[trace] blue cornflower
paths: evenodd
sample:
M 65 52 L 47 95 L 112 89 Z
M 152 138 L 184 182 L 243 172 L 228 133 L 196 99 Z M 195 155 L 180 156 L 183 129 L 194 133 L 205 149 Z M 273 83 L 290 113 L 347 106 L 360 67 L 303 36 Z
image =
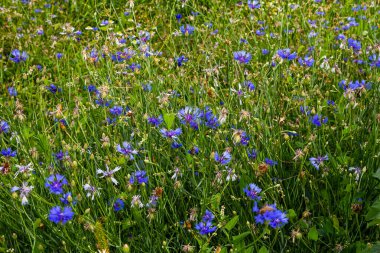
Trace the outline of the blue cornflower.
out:
M 10 129 L 10 128 L 9 124 L 5 121 L 1 120 L 0 123 L 0 134 L 3 133 L 8 133 Z
M 67 150 L 66 152 L 64 152 L 61 150 L 55 154 L 54 155 L 56 159 L 56 160 L 61 161 L 69 157 Z
M 182 132 L 181 128 L 178 128 L 174 130 L 168 130 L 164 128 L 162 128 L 161 130 L 160 128 L 160 133 L 161 133 L 163 137 L 171 139 L 178 139 L 178 136 L 182 134 Z
M 204 215 L 202 219 L 203 222 L 212 222 L 215 217 L 211 211 L 207 210 L 206 210 Z
M 176 16 L 175 16 L 178 22 L 180 22 L 183 16 L 181 15 L 183 14 L 176 14 Z
M 269 226 L 275 229 L 283 226 L 288 223 L 288 218 L 287 218 L 285 213 L 280 210 L 277 209 L 275 204 L 271 205 L 265 205 L 263 208 L 259 209 L 257 207 L 257 203 L 255 203 L 255 207 L 253 208 L 253 212 L 255 212 L 259 214 L 255 216 L 255 219 L 256 223 L 261 224 L 265 224 L 263 223 L 268 222 Z
M 258 187 L 258 186 L 253 183 L 251 183 L 245 188 L 244 189 L 245 194 L 246 192 L 247 197 L 248 197 L 252 200 L 261 200 L 261 197 L 259 195 L 262 190 L 262 189 Z
M 214 159 L 216 162 L 222 164 L 220 165 L 225 165 L 229 163 L 230 162 L 232 157 L 230 153 L 226 150 L 226 152 L 225 150 L 221 156 L 216 151 L 214 154 Z
M 119 106 L 114 106 L 114 107 L 109 109 L 110 113 L 114 115 L 119 116 L 123 113 L 123 107 Z
M 189 59 L 184 57 L 186 56 L 182 55 L 181 56 L 176 58 L 177 64 L 178 67 L 182 66 L 182 64 L 188 61 L 188 60 Z
M 130 184 L 134 184 L 136 181 L 139 184 L 143 184 L 143 183 L 147 184 L 148 182 L 148 176 L 146 175 L 146 171 L 142 170 L 141 170 L 133 173 L 132 174 L 129 181 Z
M 48 85 L 50 86 L 45 86 L 46 89 L 52 93 L 55 94 L 58 92 L 61 92 L 62 90 L 62 89 L 57 87 L 56 85 L 52 84 Z
M 215 129 L 220 126 L 220 124 L 217 117 L 213 114 L 212 110 L 208 107 L 207 107 L 203 110 L 202 114 L 202 118 L 204 121 L 204 123 L 208 128 Z
M 240 64 L 248 64 L 251 59 L 252 59 L 252 55 L 249 53 L 245 51 L 238 51 L 233 53 L 234 57 L 235 60 L 239 61 Z
M 129 156 L 130 160 L 132 160 L 134 159 L 134 155 L 138 154 L 138 151 L 134 149 L 133 149 L 132 145 L 127 142 L 123 142 L 122 145 L 117 145 L 117 148 L 116 148 L 118 152 L 126 156 Z
M 347 37 L 343 34 L 338 34 L 340 35 L 336 36 L 336 40 L 345 40 L 346 38 Z
M 172 141 L 171 148 L 175 149 L 179 148 L 183 146 L 182 144 L 174 141 L 173 143 Z
M 99 91 L 97 90 L 96 86 L 91 84 L 91 86 L 90 84 L 87 88 L 88 92 L 95 92 L 95 93 Z
M 181 30 L 182 34 L 188 36 L 186 35 L 190 35 L 194 33 L 195 29 L 194 27 L 188 24 L 187 24 L 185 25 L 184 25 L 180 27 L 180 32 Z
M 10 60 L 16 63 L 25 62 L 27 60 L 28 56 L 26 52 L 25 51 L 21 52 L 17 49 L 15 49 L 11 51 L 11 54 L 9 58 Z
M 0 153 L 3 156 L 7 158 L 14 157 L 17 155 L 17 151 L 16 150 L 14 151 L 13 152 L 11 148 L 5 148 L 7 149 L 2 149 Z
M 114 211 L 116 212 L 120 211 L 124 209 L 125 205 L 124 201 L 122 199 L 118 198 L 113 205 Z
M 72 210 L 72 208 L 68 206 L 64 207 L 63 208 L 59 206 L 54 206 L 50 211 L 49 216 L 49 220 L 57 224 L 59 223 L 64 224 L 73 219 L 74 213 Z
M 77 201 L 75 200 L 73 201 L 72 193 L 70 192 L 68 192 L 64 194 L 63 195 L 60 199 L 63 204 L 68 205 L 71 203 L 75 205 Z
M 56 194 L 56 195 L 63 194 L 63 187 L 64 185 L 68 185 L 68 181 L 67 180 L 64 176 L 59 174 L 54 174 L 56 175 L 51 175 L 47 178 L 45 183 L 45 187 L 49 189 L 51 193 Z
M 262 54 L 265 55 L 269 54 L 269 50 L 267 49 L 262 49 Z
M 250 150 L 252 151 L 247 150 L 247 154 L 249 159 L 255 160 L 257 157 L 257 150 L 255 149 Z
M 250 81 L 248 80 L 243 82 L 243 86 L 246 86 L 247 87 L 249 91 L 251 91 L 255 90 L 255 85 Z
M 309 158 L 309 160 L 314 167 L 318 170 L 319 170 L 320 163 L 321 165 L 323 162 L 328 160 L 328 155 L 324 155 L 326 156 L 321 157 L 323 156 L 319 156 L 315 158 L 313 157 Z
M 17 96 L 17 91 L 15 87 L 8 87 L 7 91 L 8 89 L 8 94 L 11 96 Z
M 199 148 L 196 146 L 192 147 L 190 150 L 186 151 L 191 155 L 195 155 L 199 154 Z
M 212 232 L 216 231 L 217 227 L 216 226 L 212 226 L 212 223 L 208 221 L 209 222 L 201 222 L 195 225 L 195 227 L 199 232 L 202 235 L 207 235 L 205 234 L 214 233 Z
M 198 130 L 200 122 L 201 122 L 202 113 L 198 108 L 194 108 L 187 106 L 186 107 L 180 110 L 177 114 L 177 116 L 182 124 L 189 124 L 193 129 Z
M 159 117 L 148 117 L 147 122 L 148 120 L 148 123 L 156 127 L 158 127 L 163 121 L 163 119 L 162 115 L 157 116 Z
M 255 0 L 254 1 L 248 0 L 248 7 L 251 9 L 258 9 L 262 6 L 261 5 L 259 1 L 255 1 Z
M 56 56 L 57 59 L 61 59 L 63 57 L 63 53 L 57 53 Z
M 289 61 L 293 60 L 297 57 L 297 53 L 296 52 L 292 53 L 291 52 L 289 48 L 285 48 L 287 49 L 281 49 L 277 51 L 277 54 L 283 59 L 285 59 Z
M 380 55 L 378 56 L 375 54 L 372 55 L 368 57 L 368 58 L 370 62 L 370 66 L 373 67 L 375 67 L 380 68 Z
M 308 67 L 312 67 L 314 63 L 314 59 L 311 56 L 307 56 L 302 59 L 301 56 L 298 60 L 299 64 L 302 66 Z
M 270 166 L 274 166 L 278 164 L 277 162 L 268 158 L 265 158 L 264 162 L 268 165 Z
M 310 120 L 312 123 L 313 124 L 318 127 L 319 127 L 323 124 L 326 124 L 328 120 L 328 118 L 326 117 L 322 118 L 322 116 L 321 116 L 317 114 L 315 115 L 314 116 L 310 118 Z
M 357 52 L 361 50 L 361 45 L 360 41 L 355 40 L 351 38 L 350 38 L 346 41 L 348 42 L 348 46 L 352 48 L 355 51 L 353 52 Z

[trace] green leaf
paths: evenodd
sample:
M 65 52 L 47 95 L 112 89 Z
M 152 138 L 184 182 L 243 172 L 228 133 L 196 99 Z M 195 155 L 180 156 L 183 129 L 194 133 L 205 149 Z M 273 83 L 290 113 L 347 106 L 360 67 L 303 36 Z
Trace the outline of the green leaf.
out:
M 221 194 L 219 193 L 216 194 L 211 197 L 211 206 L 213 210 L 218 210 L 219 208 L 220 203 L 221 199 Z
M 233 236 L 233 242 L 236 243 L 242 240 L 246 237 L 252 233 L 250 231 L 246 231 L 248 232 L 245 232 L 239 235 L 235 236 Z
M 269 253 L 268 249 L 264 246 L 262 246 L 258 252 L 259 253 Z
M 314 241 L 317 241 L 318 239 L 318 232 L 315 226 L 314 226 L 309 230 L 308 234 L 308 238 Z
M 229 231 L 230 231 L 234 228 L 237 223 L 239 219 L 239 216 L 238 215 L 234 217 L 223 227 L 225 228 Z
M 296 218 L 297 216 L 296 212 L 292 209 L 289 209 L 287 213 L 287 217 L 290 219 Z
M 374 177 L 379 180 L 380 180 L 380 168 L 376 169 L 378 170 L 373 174 L 373 178 Z
M 164 120 L 166 124 L 169 129 L 172 128 L 175 118 L 176 114 L 172 113 L 165 113 L 163 116 Z
M 333 215 L 332 218 L 333 225 L 336 230 L 339 231 L 340 227 L 339 225 L 339 221 L 335 215 Z

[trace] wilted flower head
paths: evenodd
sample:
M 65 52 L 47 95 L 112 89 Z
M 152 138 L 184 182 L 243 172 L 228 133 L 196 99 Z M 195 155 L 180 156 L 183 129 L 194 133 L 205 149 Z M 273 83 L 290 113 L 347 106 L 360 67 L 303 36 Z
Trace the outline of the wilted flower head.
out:
M 12 187 L 11 192 L 19 191 L 20 192 L 20 196 L 22 204 L 23 205 L 24 205 L 28 204 L 28 200 L 27 198 L 30 193 L 34 187 L 35 186 L 28 186 L 28 182 L 23 182 L 21 186 L 19 187 L 16 186 Z
M 116 186 L 118 183 L 118 182 L 113 176 L 113 174 L 121 169 L 121 167 L 116 167 L 115 169 L 111 170 L 109 168 L 107 164 L 106 166 L 106 171 L 100 170 L 102 169 L 97 169 L 97 174 L 101 174 L 101 177 L 100 178 L 106 177 L 111 179 L 111 180 Z

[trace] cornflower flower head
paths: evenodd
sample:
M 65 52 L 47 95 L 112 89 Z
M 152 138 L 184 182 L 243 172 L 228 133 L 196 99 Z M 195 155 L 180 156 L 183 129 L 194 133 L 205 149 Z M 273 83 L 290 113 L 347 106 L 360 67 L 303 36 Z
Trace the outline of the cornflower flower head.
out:
M 182 132 L 181 128 L 179 128 L 172 130 L 168 130 L 164 128 L 162 128 L 161 130 L 160 128 L 160 133 L 161 133 L 163 137 L 176 140 L 177 138 L 178 140 L 178 136 L 182 134 Z
M 314 167 L 318 170 L 319 170 L 319 167 L 322 163 L 323 165 L 323 162 L 328 160 L 328 155 L 324 155 L 326 156 L 319 156 L 315 158 L 315 157 L 308 158 L 310 159 L 309 160 Z
M 116 148 L 118 152 L 126 156 L 130 156 L 129 157 L 130 160 L 134 160 L 134 155 L 138 154 L 138 151 L 134 149 L 133 148 L 131 144 L 127 142 L 123 142 L 122 145 L 117 145 L 117 148 Z
M 215 232 L 217 228 L 216 226 L 213 226 L 212 222 L 215 217 L 210 210 L 206 210 L 205 214 L 202 219 L 202 221 L 195 225 L 195 227 L 201 235 L 204 235 Z
M 238 51 L 233 53 L 234 57 L 234 59 L 240 63 L 241 64 L 248 64 L 251 59 L 252 59 L 252 55 L 249 53 L 245 51 Z
M 195 155 L 199 154 L 199 148 L 197 146 L 193 146 L 190 150 L 186 151 L 189 152 L 187 153 L 191 155 Z
M 68 205 L 71 203 L 75 205 L 77 201 L 75 200 L 73 200 L 72 193 L 70 192 L 66 192 L 68 193 L 63 194 L 61 198 L 60 199 L 60 200 L 63 204 Z
M 183 55 L 180 56 L 176 58 L 177 66 L 180 67 L 184 64 L 182 63 L 186 63 L 188 60 L 188 58 L 187 58 Z
M 49 216 L 49 220 L 57 224 L 61 223 L 63 225 L 69 221 L 73 219 L 74 213 L 72 210 L 73 209 L 69 206 L 63 207 L 58 206 L 54 206 L 50 211 Z
M 247 87 L 249 91 L 254 91 L 255 89 L 255 85 L 252 83 L 254 82 L 252 82 L 248 80 L 249 81 L 244 81 L 243 84 L 243 86 Z
M 93 201 L 95 197 L 95 195 L 100 195 L 100 191 L 98 191 L 102 188 L 97 188 L 94 186 L 89 185 L 91 184 L 85 184 L 83 187 L 86 192 L 86 196 L 88 197 L 92 197 L 91 198 Z
M 258 187 L 258 186 L 253 183 L 251 183 L 245 188 L 244 189 L 245 194 L 246 192 L 247 197 L 248 197 L 252 200 L 259 201 L 257 200 L 261 200 L 261 197 L 259 195 L 262 190 L 262 189 Z
M 328 118 L 326 117 L 322 117 L 321 115 L 315 114 L 314 116 L 310 118 L 311 123 L 318 127 L 322 126 L 322 124 L 326 124 L 328 120 Z
M 254 160 L 257 158 L 257 153 L 259 152 L 255 149 L 251 149 L 253 150 L 247 150 L 247 154 L 249 159 Z
M 18 191 L 20 192 L 20 197 L 22 205 L 24 205 L 28 204 L 28 200 L 27 198 L 30 193 L 34 187 L 35 186 L 28 186 L 28 182 L 23 182 L 21 186 L 19 187 L 15 186 L 11 188 L 11 191 L 12 193 Z
M 8 133 L 10 129 L 10 128 L 9 124 L 5 121 L 1 120 L 0 123 L 0 134 L 3 133 Z
M 220 126 L 220 123 L 217 116 L 214 115 L 211 109 L 212 108 L 207 107 L 202 111 L 201 118 L 203 119 L 205 126 L 211 129 L 215 129 Z
M 248 145 L 250 138 L 245 131 L 244 131 L 240 129 L 234 129 L 233 136 L 232 134 L 232 139 L 235 145 L 238 144 L 240 144 L 244 146 Z
M 312 67 L 314 63 L 314 59 L 313 58 L 309 56 L 305 56 L 302 60 L 301 56 L 298 60 L 298 61 L 301 66 L 308 67 Z
M 268 165 L 270 166 L 274 166 L 278 164 L 277 162 L 268 158 L 265 158 L 264 162 Z
M 358 52 L 361 50 L 361 42 L 353 39 L 351 38 L 350 37 L 347 41 L 349 47 L 353 49 L 353 51 L 357 53 Z
M 278 210 L 275 204 L 269 205 L 264 205 L 260 210 L 257 206 L 257 205 L 256 201 L 253 208 L 253 212 L 258 213 L 255 217 L 255 222 L 259 224 L 261 224 L 268 223 L 270 227 L 276 229 L 281 227 L 288 223 L 288 218 L 287 218 L 285 213 L 280 210 Z
M 195 30 L 196 29 L 192 26 L 188 24 L 184 25 L 183 24 L 180 28 L 180 32 L 181 31 L 183 35 L 187 36 L 193 34 Z
M 25 62 L 27 60 L 28 56 L 26 52 L 25 51 L 21 52 L 17 49 L 13 49 L 15 50 L 12 50 L 9 58 L 10 60 L 16 63 Z
M 186 125 L 186 124 L 190 125 L 193 129 L 198 130 L 199 126 L 199 125 L 201 122 L 202 113 L 198 108 L 194 108 L 187 106 L 186 107 L 182 109 L 177 113 L 177 117 L 179 118 L 181 123 Z
M 8 87 L 7 91 L 8 89 L 8 91 L 9 96 L 13 97 L 11 96 L 16 97 L 17 95 L 17 91 L 15 87 Z
M 143 183 L 147 184 L 148 182 L 148 176 L 146 175 L 146 171 L 142 170 L 133 172 L 129 180 L 129 183 L 132 184 L 136 183 L 139 184 L 143 184 Z
M 289 61 L 293 60 L 297 57 L 297 53 L 296 52 L 292 53 L 291 52 L 289 48 L 285 48 L 287 49 L 281 49 L 277 51 L 277 53 L 281 58 Z
M 156 127 L 158 127 L 161 123 L 162 125 L 163 119 L 162 115 L 157 116 L 159 117 L 148 117 L 147 119 L 148 123 Z
M 122 199 L 118 198 L 118 200 L 117 198 L 113 205 L 114 211 L 116 212 L 120 211 L 124 209 L 125 205 L 124 201 Z
M 225 150 L 221 156 L 216 151 L 214 154 L 214 160 L 218 163 L 222 165 L 226 165 L 230 162 L 232 157 L 229 151 Z
M 373 67 L 375 67 L 380 68 L 380 55 L 379 55 L 374 54 L 368 57 L 368 58 L 370 62 L 370 66 Z
M 248 7 L 251 9 L 259 9 L 261 6 L 260 2 L 255 0 L 251 1 L 252 0 L 248 0 Z
M 49 189 L 51 193 L 56 194 L 56 195 L 63 194 L 63 187 L 64 185 L 68 185 L 68 182 L 66 178 L 62 175 L 58 174 L 53 174 L 55 175 L 51 175 L 46 179 L 45 186 L 45 187 Z
M 45 86 L 45 88 L 53 94 L 57 94 L 55 93 L 60 92 L 62 91 L 62 89 L 53 84 L 48 85 L 50 86 Z
M 119 106 L 115 106 L 111 108 L 110 107 L 109 111 L 112 115 L 119 116 L 123 113 L 123 107 Z
M 30 163 L 26 165 L 15 165 L 18 169 L 18 170 L 15 174 L 15 179 L 20 173 L 25 175 L 30 176 L 31 172 L 35 169 L 32 168 L 32 163 Z
M 107 164 L 106 167 L 106 171 L 100 170 L 102 169 L 97 169 L 96 173 L 101 175 L 100 178 L 105 178 L 103 177 L 110 178 L 110 179 L 116 186 L 118 183 L 118 181 L 114 178 L 113 174 L 121 169 L 121 167 L 116 167 L 115 169 L 111 170 L 109 168 Z
M 17 155 L 17 151 L 16 150 L 14 151 L 10 148 L 5 148 L 7 149 L 2 149 L 0 152 L 1 155 L 7 158 L 14 157 Z

